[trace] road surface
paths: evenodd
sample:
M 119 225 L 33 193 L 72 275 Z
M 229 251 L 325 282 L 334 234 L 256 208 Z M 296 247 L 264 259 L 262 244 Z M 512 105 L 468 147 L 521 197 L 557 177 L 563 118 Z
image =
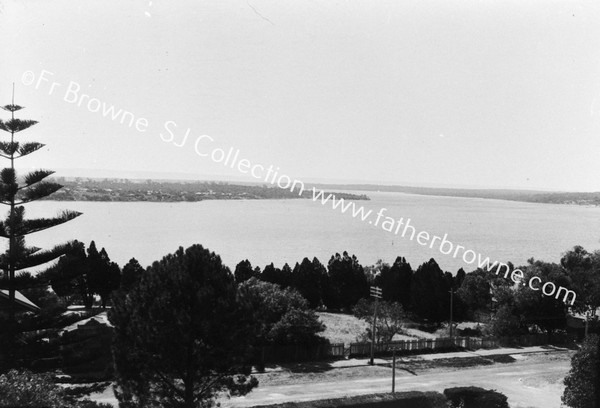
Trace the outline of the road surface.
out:
M 477 386 L 489 389 L 494 389 L 506 395 L 512 408 L 528 408 L 532 407 L 547 408 L 560 407 L 560 400 L 563 390 L 562 380 L 570 368 L 569 356 L 565 351 L 549 354 L 513 355 L 516 361 L 511 363 L 497 363 L 492 366 L 479 366 L 467 368 L 459 368 L 429 369 L 424 372 L 410 373 L 401 369 L 396 371 L 396 391 L 436 391 L 441 392 L 446 388 L 460 386 Z M 296 375 L 288 383 L 270 385 L 268 381 L 244 397 L 237 397 L 222 401 L 222 406 L 230 408 L 238 408 L 292 401 L 303 401 L 391 391 L 391 369 L 386 367 L 364 367 L 367 375 L 362 378 L 343 379 L 343 372 L 333 373 L 344 368 L 331 370 L 333 381 L 324 381 L 312 382 L 309 376 L 305 379 Z

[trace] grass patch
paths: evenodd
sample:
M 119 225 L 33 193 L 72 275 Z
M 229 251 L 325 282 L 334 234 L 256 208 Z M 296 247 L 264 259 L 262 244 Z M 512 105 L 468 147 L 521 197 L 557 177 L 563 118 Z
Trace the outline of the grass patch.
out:
M 356 341 L 357 337 L 364 333 L 368 326 L 368 324 L 352 315 L 336 313 L 318 312 L 319 320 L 325 324 L 326 328 L 324 332 L 320 335 L 326 338 L 332 343 L 343 343 L 346 345 Z
M 466 368 L 478 366 L 492 365 L 495 363 L 489 359 L 480 357 L 468 357 L 466 358 L 448 358 L 432 360 L 427 360 L 421 361 L 426 364 L 420 368 Z

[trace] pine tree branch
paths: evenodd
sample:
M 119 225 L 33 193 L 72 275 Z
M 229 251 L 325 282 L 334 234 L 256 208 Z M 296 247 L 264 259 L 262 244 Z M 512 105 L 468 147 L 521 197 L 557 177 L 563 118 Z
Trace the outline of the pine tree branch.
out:
M 20 187 L 19 186 L 19 191 L 23 189 L 38 183 L 47 177 L 55 173 L 55 171 L 47 170 L 39 169 L 41 170 L 36 170 L 31 172 L 27 174 L 24 178 L 25 185 Z
M 12 104 L 8 104 L 10 105 L 1 106 L 0 108 L 10 112 L 14 112 L 24 108 L 18 105 Z
M 68 274 L 63 276 L 58 273 L 60 270 L 60 261 L 52 264 L 48 266 L 43 270 L 37 273 L 36 277 L 40 283 L 45 284 L 64 283 L 80 277 L 80 275 L 70 275 Z M 79 243 L 76 239 L 67 243 L 70 247 L 63 255 L 69 255 L 77 252 L 77 247 Z M 78 271 L 82 273 L 85 271 Z
M 51 182 L 40 182 L 32 186 L 27 186 L 27 188 L 21 191 L 22 193 L 19 198 L 21 201 L 15 204 L 21 204 L 37 200 L 44 197 L 48 196 L 62 188 L 63 186 L 57 183 Z
M 0 121 L 0 129 L 12 133 L 17 133 L 30 127 L 34 125 L 39 122 L 32 120 L 23 120 L 14 118 L 7 121 Z
M 27 257 L 28 256 L 29 256 L 40 251 L 43 248 L 32 246 L 30 247 L 25 247 L 23 253 L 25 253 Z
M 1 183 L 7 186 L 16 184 L 16 174 L 13 168 L 5 168 L 0 171 L 0 181 Z
M 14 170 L 10 168 L 5 168 L 0 171 L 0 202 L 7 205 L 11 205 L 11 199 L 14 197 L 18 190 L 18 186 L 16 183 L 16 178 Z
M 45 146 L 45 144 L 36 142 L 30 142 L 26 143 L 22 143 L 18 149 L 19 156 L 14 158 L 18 158 L 23 157 L 27 155 L 36 151 Z
M 28 272 L 22 272 L 15 276 L 15 286 L 19 291 L 27 289 L 30 289 L 46 287 L 51 284 L 55 282 L 61 282 L 69 280 L 73 278 L 68 278 L 60 279 L 52 278 L 50 275 L 46 274 L 46 269 L 42 272 L 37 273 L 37 275 L 33 276 Z M 8 289 L 8 279 L 2 278 L 4 279 L 0 279 L 0 289 Z
M 0 155 L 1 156 L 10 159 L 15 153 L 19 154 L 13 157 L 16 159 L 25 156 L 36 151 L 45 146 L 45 144 L 36 142 L 29 142 L 21 144 L 18 142 L 15 141 L 11 142 L 0 142 L 0 152 L 4 153 Z
M 50 228 L 67 222 L 83 214 L 80 212 L 66 210 L 63 211 L 57 216 L 53 218 L 44 218 L 24 220 L 15 228 L 15 235 L 24 236 Z M 0 237 L 9 238 L 8 232 L 4 222 L 0 222 Z
M 0 151 L 9 158 L 19 149 L 19 144 L 20 143 L 12 141 L 14 142 L 0 142 Z
M 17 261 L 15 270 L 21 270 L 27 268 L 38 266 L 49 262 L 59 257 L 68 253 L 72 250 L 73 246 L 72 242 L 69 243 L 58 245 L 53 248 L 49 250 L 38 251 L 38 252 L 23 259 Z
M 16 274 L 13 284 L 16 290 L 22 290 L 41 286 L 36 277 L 33 277 L 29 272 L 24 272 L 17 275 Z M 10 289 L 9 281 L 6 277 L 0 280 L 0 289 Z

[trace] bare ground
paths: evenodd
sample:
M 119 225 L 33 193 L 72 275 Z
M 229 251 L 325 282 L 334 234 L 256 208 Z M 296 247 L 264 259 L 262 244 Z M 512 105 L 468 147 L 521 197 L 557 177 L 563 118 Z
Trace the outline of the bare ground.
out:
M 563 389 L 562 380 L 570 368 L 571 351 L 555 351 L 530 354 L 460 358 L 439 359 L 431 361 L 422 360 L 417 358 L 399 362 L 396 373 L 396 391 L 416 390 L 421 391 L 442 391 L 446 388 L 458 386 L 478 386 L 489 389 L 495 389 L 507 395 L 511 408 L 538 408 L 559 407 Z M 333 368 L 326 363 L 288 366 L 275 371 L 257 375 L 260 382 L 260 386 L 247 396 L 221 401 L 224 407 L 245 407 L 290 401 L 310 400 L 391 391 L 391 369 L 389 364 L 353 367 Z

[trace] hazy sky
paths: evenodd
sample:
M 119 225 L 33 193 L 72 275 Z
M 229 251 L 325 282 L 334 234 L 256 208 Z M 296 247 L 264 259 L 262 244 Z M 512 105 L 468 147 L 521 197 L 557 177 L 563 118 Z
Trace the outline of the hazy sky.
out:
M 200 151 L 231 147 L 252 163 L 281 168 L 279 172 L 301 180 L 336 180 L 456 186 L 533 188 L 600 191 L 600 1 L 423 1 L 283 1 L 247 0 L 234 1 L 0 0 L 0 103 L 10 103 L 12 81 L 16 83 L 16 103 L 26 106 L 21 116 L 41 121 L 19 137 L 48 143 L 47 149 L 21 163 L 25 166 L 94 170 L 98 174 L 130 176 L 132 171 L 193 174 L 203 178 L 224 177 L 257 181 L 195 152 L 194 141 L 202 134 L 215 140 L 201 139 Z M 141 129 L 106 117 L 101 112 L 111 106 L 131 112 Z M 87 95 L 79 107 L 69 99 Z M 178 148 L 188 128 L 190 132 L 186 143 Z M 174 140 L 164 127 L 169 121 Z

